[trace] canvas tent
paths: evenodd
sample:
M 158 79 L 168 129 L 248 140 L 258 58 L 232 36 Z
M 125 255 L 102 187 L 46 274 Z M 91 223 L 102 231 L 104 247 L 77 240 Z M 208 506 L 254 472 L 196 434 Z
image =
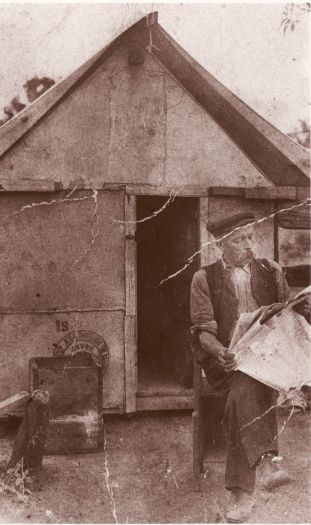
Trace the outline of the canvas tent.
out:
M 133 412 L 137 410 L 190 408 L 192 404 L 191 369 L 189 350 L 189 288 L 192 274 L 199 265 L 214 256 L 212 249 L 204 250 L 187 265 L 187 259 L 207 241 L 205 226 L 206 218 L 251 208 L 258 218 L 271 215 L 283 204 L 289 208 L 309 197 L 309 157 L 306 151 L 263 119 L 192 59 L 159 25 L 156 13 L 151 13 L 122 34 L 71 75 L 53 86 L 0 129 L 0 185 L 1 335 L 1 399 L 27 387 L 28 358 L 85 349 L 105 358 L 107 364 L 103 384 L 104 412 Z M 258 231 L 258 255 L 278 259 L 278 220 L 277 216 L 262 223 Z M 167 280 L 184 265 L 186 270 Z

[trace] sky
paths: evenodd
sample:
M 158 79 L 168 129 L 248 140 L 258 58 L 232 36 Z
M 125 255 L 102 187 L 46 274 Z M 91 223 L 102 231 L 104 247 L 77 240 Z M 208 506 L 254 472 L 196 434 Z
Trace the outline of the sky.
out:
M 309 15 L 296 10 L 298 22 L 293 32 L 289 31 L 284 35 L 280 28 L 285 4 L 277 3 L 262 4 L 246 3 L 242 4 L 232 3 L 177 4 L 137 3 L 124 4 L 108 3 L 35 3 L 0 3 L 0 109 L 17 94 L 23 95 L 23 83 L 35 75 L 51 77 L 57 81 L 68 75 L 119 34 L 147 13 L 156 9 L 159 13 L 159 23 L 206 69 L 257 112 L 285 134 L 299 129 L 299 120 L 309 119 L 310 99 L 309 43 L 310 25 Z

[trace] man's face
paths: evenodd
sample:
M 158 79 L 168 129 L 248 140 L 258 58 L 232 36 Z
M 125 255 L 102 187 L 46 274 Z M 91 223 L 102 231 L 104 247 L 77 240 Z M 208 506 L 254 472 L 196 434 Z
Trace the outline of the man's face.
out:
M 236 231 L 222 241 L 220 245 L 222 249 L 225 260 L 236 265 L 243 265 L 248 263 L 253 255 L 254 234 L 252 226 L 247 226 Z

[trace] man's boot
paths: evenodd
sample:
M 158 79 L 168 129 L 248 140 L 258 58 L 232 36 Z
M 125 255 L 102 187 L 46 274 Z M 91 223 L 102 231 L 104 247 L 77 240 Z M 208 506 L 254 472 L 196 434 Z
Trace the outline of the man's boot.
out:
M 231 495 L 230 504 L 225 516 L 228 523 L 240 523 L 247 522 L 255 505 L 255 500 L 253 495 L 240 489 L 230 491 Z
M 257 485 L 259 489 L 269 491 L 291 482 L 291 479 L 288 473 L 280 466 L 279 461 L 277 461 L 277 457 L 270 454 L 263 457 L 260 461 L 257 467 L 256 471 Z

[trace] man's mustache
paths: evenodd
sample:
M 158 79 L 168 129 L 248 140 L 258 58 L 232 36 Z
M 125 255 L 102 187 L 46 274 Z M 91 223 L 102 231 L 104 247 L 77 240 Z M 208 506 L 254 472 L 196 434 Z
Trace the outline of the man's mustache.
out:
M 254 253 L 252 249 L 246 249 L 242 252 L 241 252 L 238 258 L 238 259 L 242 261 L 246 260 L 250 260 L 254 257 Z
M 253 256 L 253 250 L 251 248 L 247 248 L 245 249 L 244 249 L 242 253 L 247 254 L 251 254 L 249 255 Z

